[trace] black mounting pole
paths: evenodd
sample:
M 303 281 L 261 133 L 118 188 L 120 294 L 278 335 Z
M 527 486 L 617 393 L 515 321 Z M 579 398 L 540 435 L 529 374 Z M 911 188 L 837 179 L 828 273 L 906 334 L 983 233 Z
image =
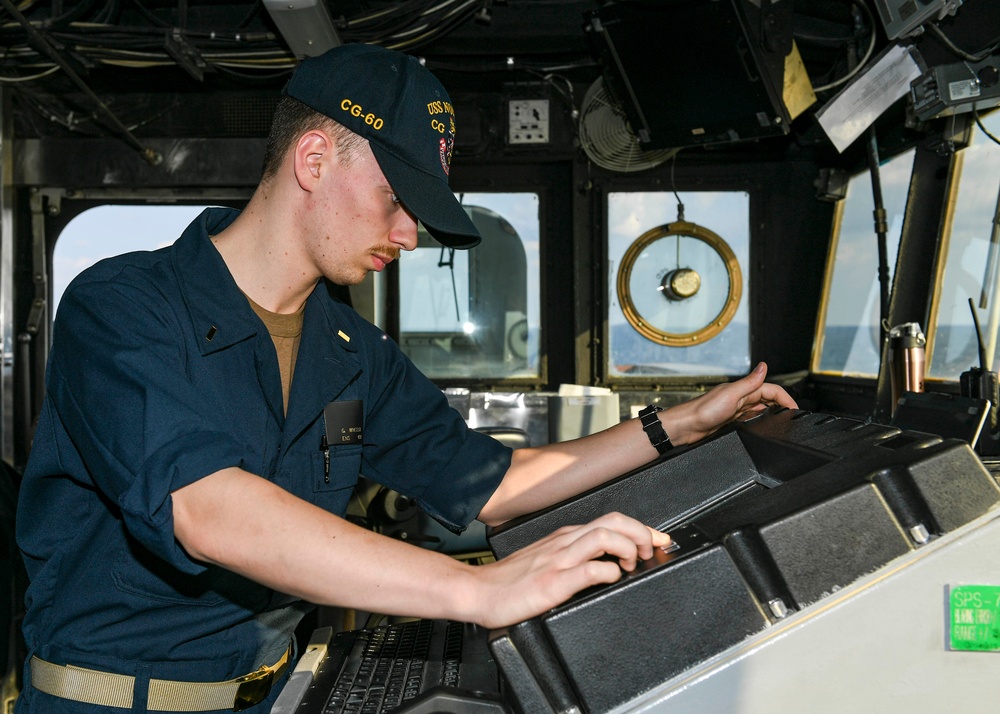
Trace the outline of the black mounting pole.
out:
M 880 288 L 880 327 L 881 343 L 883 346 L 888 335 L 889 299 L 890 288 L 887 243 L 887 215 L 884 206 L 880 179 L 879 156 L 875 127 L 874 123 L 868 130 L 867 152 L 873 193 L 874 207 L 873 215 L 878 247 L 878 277 Z

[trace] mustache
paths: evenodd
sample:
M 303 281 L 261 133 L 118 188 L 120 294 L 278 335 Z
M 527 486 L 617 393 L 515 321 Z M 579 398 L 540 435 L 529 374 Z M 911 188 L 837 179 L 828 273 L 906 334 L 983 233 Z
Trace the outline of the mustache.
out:
M 399 247 L 391 245 L 379 245 L 372 248 L 370 252 L 371 254 L 381 256 L 388 257 L 394 260 L 398 260 L 401 254 L 401 250 Z

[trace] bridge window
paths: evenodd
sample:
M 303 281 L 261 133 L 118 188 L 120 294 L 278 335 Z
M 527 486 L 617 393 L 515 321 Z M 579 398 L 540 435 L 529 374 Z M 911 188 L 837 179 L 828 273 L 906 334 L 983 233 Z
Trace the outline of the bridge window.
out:
M 971 297 L 980 324 L 988 366 L 995 371 L 998 336 L 1000 329 L 1000 295 L 998 269 L 1000 265 L 1000 137 L 1000 111 L 980 119 L 982 127 L 976 127 L 971 145 L 961 152 L 961 163 L 956 174 L 957 189 L 947 246 L 946 259 L 941 288 L 935 291 L 937 301 L 933 307 L 931 331 L 927 334 L 934 336 L 928 345 L 928 377 L 957 381 L 961 373 L 979 365 L 978 342 L 969 301 Z
M 855 175 L 849 181 L 846 199 L 840 202 L 834 228 L 823 308 L 818 328 L 821 339 L 817 365 L 813 371 L 854 376 L 874 377 L 878 374 L 880 359 L 880 288 L 877 271 L 878 261 L 878 246 L 873 220 L 874 200 L 870 174 L 866 171 Z M 904 217 L 905 205 L 914 159 L 914 151 L 910 150 L 893 158 L 880 167 L 880 181 L 884 207 L 887 213 L 887 245 L 889 276 L 891 282 Z
M 483 242 L 472 251 L 448 251 L 420 228 L 418 248 L 400 261 L 400 342 L 403 349 L 430 378 L 537 379 L 540 375 L 539 196 L 533 193 L 480 193 L 464 195 L 467 210 L 483 236 Z M 53 313 L 68 283 L 80 272 L 101 259 L 130 251 L 155 249 L 173 243 L 204 206 L 104 205 L 85 211 L 68 223 L 58 238 L 53 255 Z
M 611 377 L 645 379 L 652 377 L 690 375 L 736 375 L 745 373 L 750 367 L 747 269 L 749 258 L 749 195 L 744 192 L 696 192 L 675 194 L 671 192 L 613 192 L 608 195 L 608 258 L 609 262 L 608 373 Z M 678 199 L 683 206 L 683 220 L 679 219 Z
M 484 239 L 472 250 L 448 250 L 420 228 L 417 248 L 399 262 L 400 344 L 403 350 L 428 377 L 435 379 L 537 379 L 540 375 L 539 195 L 532 193 L 467 193 L 461 197 L 468 213 Z

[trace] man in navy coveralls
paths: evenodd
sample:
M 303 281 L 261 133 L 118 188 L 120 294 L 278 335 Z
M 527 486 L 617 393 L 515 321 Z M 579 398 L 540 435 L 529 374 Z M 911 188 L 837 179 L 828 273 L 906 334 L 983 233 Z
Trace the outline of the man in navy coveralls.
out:
M 18 712 L 268 711 L 282 685 L 292 655 L 291 636 L 302 614 L 316 603 L 427 618 L 452 618 L 496 628 L 531 618 L 593 584 L 614 581 L 670 538 L 618 513 L 560 531 L 494 564 L 475 566 L 358 528 L 342 517 L 359 473 L 413 498 L 437 520 L 458 531 L 476 518 L 490 525 L 551 505 L 650 461 L 670 445 L 697 441 L 743 412 L 768 404 L 795 405 L 781 388 L 764 382 L 765 368 L 667 411 L 653 413 L 578 441 L 512 451 L 489 437 L 470 430 L 441 394 L 381 331 L 331 296 L 328 284 L 353 285 L 416 246 L 418 220 L 444 245 L 469 249 L 481 239 L 447 184 L 455 133 L 454 111 L 444 88 L 415 58 L 375 47 L 349 44 L 303 62 L 289 81 L 275 117 L 260 185 L 244 210 L 208 209 L 168 248 L 107 259 L 82 274 L 66 291 L 56 321 L 47 374 L 47 393 L 18 504 L 18 539 L 31 579 L 24 630 L 29 652 Z

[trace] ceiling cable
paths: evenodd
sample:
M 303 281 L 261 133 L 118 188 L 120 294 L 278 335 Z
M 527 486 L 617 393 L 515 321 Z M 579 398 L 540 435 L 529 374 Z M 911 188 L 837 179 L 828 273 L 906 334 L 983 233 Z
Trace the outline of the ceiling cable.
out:
M 90 97 L 123 135 L 128 143 L 140 152 L 144 159 L 151 165 L 158 165 L 162 160 L 162 155 L 153 149 L 142 145 L 131 132 L 80 77 L 76 73 L 61 55 L 48 41 L 17 9 L 10 0 L 0 0 L 6 10 L 21 24 L 42 50 L 46 54 L 59 66 L 76 85 Z

